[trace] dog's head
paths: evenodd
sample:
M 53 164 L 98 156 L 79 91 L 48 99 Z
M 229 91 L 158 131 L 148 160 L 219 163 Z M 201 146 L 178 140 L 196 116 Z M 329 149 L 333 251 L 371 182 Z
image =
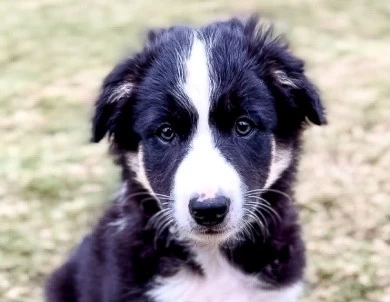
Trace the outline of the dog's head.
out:
M 307 121 L 320 125 L 325 123 L 324 111 L 316 89 L 304 74 L 303 62 L 294 56 L 283 41 L 272 34 L 272 30 L 259 26 L 256 17 L 244 22 L 235 19 L 199 28 L 175 27 L 150 33 L 147 43 L 143 51 L 117 65 L 104 81 L 101 93 L 96 103 L 96 111 L 93 123 L 93 141 L 98 142 L 109 132 L 112 143 L 125 161 L 126 168 L 135 172 L 136 178 L 150 193 L 158 198 L 180 234 L 192 240 L 222 242 L 237 234 L 244 224 L 256 215 L 251 209 L 254 204 L 261 202 L 261 192 L 270 188 L 293 163 L 300 132 Z

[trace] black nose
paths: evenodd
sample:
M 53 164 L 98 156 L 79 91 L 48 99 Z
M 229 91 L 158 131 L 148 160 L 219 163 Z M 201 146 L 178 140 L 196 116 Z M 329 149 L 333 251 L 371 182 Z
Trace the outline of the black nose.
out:
M 189 210 L 191 215 L 198 224 L 204 226 L 214 226 L 222 222 L 225 218 L 228 212 L 230 201 L 229 199 L 223 196 L 218 196 L 214 198 L 210 199 L 199 199 L 199 195 L 190 199 L 189 206 Z

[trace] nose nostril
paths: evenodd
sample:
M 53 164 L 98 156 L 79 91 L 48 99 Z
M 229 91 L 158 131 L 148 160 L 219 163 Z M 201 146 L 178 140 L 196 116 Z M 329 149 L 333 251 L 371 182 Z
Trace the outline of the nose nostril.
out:
M 216 198 L 200 200 L 198 195 L 191 198 L 189 204 L 189 210 L 191 215 L 198 224 L 205 226 L 213 226 L 218 224 L 222 222 L 225 218 L 228 212 L 230 203 L 229 199 L 223 196 L 217 196 Z

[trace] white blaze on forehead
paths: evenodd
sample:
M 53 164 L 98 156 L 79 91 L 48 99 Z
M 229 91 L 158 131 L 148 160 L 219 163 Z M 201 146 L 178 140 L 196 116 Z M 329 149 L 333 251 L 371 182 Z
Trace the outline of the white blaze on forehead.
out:
M 185 93 L 197 110 L 199 118 L 198 125 L 198 129 L 202 127 L 208 127 L 208 120 L 210 105 L 211 81 L 209 71 L 207 53 L 205 44 L 195 35 L 189 57 L 185 63 L 186 73 L 185 83 L 183 88 Z
M 186 71 L 185 82 L 183 85 L 183 90 L 192 104 L 196 109 L 198 116 L 198 121 L 196 126 L 196 130 L 187 154 L 180 164 L 176 173 L 174 181 L 173 194 L 175 201 L 175 215 L 180 225 L 188 227 L 191 220 L 188 209 L 189 201 L 194 194 L 205 194 L 208 196 L 212 196 L 218 193 L 222 194 L 231 199 L 230 211 L 229 218 L 232 223 L 241 217 L 242 209 L 242 194 L 241 181 L 237 172 L 233 167 L 226 159 L 215 145 L 213 135 L 209 123 L 211 86 L 212 86 L 205 43 L 195 35 L 191 50 L 184 67 Z

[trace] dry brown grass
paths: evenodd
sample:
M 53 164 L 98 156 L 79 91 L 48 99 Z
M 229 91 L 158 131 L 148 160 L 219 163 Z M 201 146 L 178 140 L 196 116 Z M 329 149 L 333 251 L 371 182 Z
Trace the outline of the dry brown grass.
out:
M 308 61 L 309 73 L 321 88 L 328 109 L 329 127 L 310 129 L 307 133 L 306 153 L 303 158 L 297 195 L 309 253 L 306 301 L 343 302 L 351 301 L 390 302 L 390 87 L 390 2 L 379 0 L 320 0 L 228 1 L 218 0 L 184 1 L 177 0 L 161 1 L 122 0 L 111 2 L 101 0 L 75 1 L 38 0 L 24 1 L 2 0 L 0 4 L 0 70 L 0 293 L 1 301 L 42 301 L 41 290 L 45 275 L 62 261 L 73 244 L 79 240 L 99 215 L 104 204 L 115 189 L 116 171 L 107 157 L 105 144 L 89 145 L 89 116 L 93 98 L 102 77 L 119 57 L 129 48 L 138 48 L 144 28 L 180 22 L 200 23 L 237 13 L 242 14 L 252 11 L 262 12 L 264 18 L 274 20 L 278 28 L 290 38 L 293 48 Z

